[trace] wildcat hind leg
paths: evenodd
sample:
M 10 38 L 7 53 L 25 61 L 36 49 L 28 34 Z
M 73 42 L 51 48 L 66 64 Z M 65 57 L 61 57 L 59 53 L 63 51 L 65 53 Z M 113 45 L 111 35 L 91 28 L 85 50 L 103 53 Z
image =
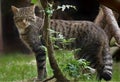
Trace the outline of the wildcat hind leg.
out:
M 90 61 L 90 65 L 91 67 L 96 69 L 98 77 L 104 78 L 101 76 L 101 71 L 103 67 L 103 61 L 102 56 L 103 44 L 101 42 L 97 42 L 96 44 L 96 41 L 88 45 L 83 45 L 80 51 L 78 51 L 80 52 L 76 54 L 75 58 L 80 59 L 84 59 L 88 61 L 89 63 Z

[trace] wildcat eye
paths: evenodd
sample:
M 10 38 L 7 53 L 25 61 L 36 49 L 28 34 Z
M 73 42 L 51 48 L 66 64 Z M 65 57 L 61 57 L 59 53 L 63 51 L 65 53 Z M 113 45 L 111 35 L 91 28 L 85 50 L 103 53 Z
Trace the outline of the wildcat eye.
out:
M 17 18 L 15 18 L 16 23 L 17 22 L 19 22 L 23 21 L 23 19 Z
M 30 21 L 34 21 L 36 19 L 32 16 L 29 16 L 27 20 Z
M 33 16 L 29 16 L 30 19 L 34 19 L 34 17 Z

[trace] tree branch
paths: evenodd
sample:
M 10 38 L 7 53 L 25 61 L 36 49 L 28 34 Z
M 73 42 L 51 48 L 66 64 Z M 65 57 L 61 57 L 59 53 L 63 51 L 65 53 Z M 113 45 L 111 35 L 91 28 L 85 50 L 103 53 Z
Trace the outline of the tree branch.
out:
M 55 77 L 53 76 L 51 77 L 46 79 L 42 82 L 46 82 L 53 79 Z
M 120 44 L 120 29 L 116 20 L 118 18 L 118 14 L 117 14 L 107 7 L 101 5 L 101 7 L 98 15 L 95 20 L 95 24 L 99 25 L 102 29 L 103 28 L 108 36 L 108 37 L 110 41 L 112 37 L 115 37 L 117 43 Z
M 69 80 L 67 80 L 65 76 L 64 76 L 59 68 L 59 67 L 56 60 L 54 56 L 54 51 L 52 43 L 50 37 L 50 33 L 48 29 L 50 29 L 50 18 L 48 13 L 46 12 L 45 11 L 45 16 L 43 28 L 43 35 L 46 45 L 48 53 L 48 56 L 51 68 L 53 69 L 54 76 L 57 80 L 57 82 L 69 82 Z M 46 0 L 41 0 L 41 5 L 42 3 L 43 9 L 44 9 L 48 8 L 48 1 Z
M 106 18 L 106 21 L 109 26 L 110 31 L 115 38 L 117 43 L 120 44 L 120 29 L 114 15 L 112 11 L 112 10 L 107 7 L 103 6 L 101 6 L 103 10 L 104 14 Z

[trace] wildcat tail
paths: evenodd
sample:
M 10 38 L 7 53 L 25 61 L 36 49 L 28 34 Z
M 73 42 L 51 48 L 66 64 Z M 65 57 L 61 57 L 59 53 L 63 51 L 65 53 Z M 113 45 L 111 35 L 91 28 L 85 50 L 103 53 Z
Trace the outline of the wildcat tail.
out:
M 107 81 L 111 80 L 112 78 L 112 66 L 113 62 L 112 57 L 111 55 L 107 55 L 103 58 L 104 62 L 103 61 L 104 65 L 101 72 L 99 76 L 99 80 L 103 79 Z
M 107 81 L 111 80 L 112 76 L 112 63 L 113 63 L 111 55 L 107 55 L 106 58 L 105 62 L 106 61 L 105 63 L 104 61 L 105 65 L 106 66 L 104 66 L 102 75 L 103 79 Z

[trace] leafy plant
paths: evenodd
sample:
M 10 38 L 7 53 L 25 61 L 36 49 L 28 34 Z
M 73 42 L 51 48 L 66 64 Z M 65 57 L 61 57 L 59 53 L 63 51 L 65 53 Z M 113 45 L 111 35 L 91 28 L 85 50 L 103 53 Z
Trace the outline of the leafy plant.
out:
M 77 60 L 73 59 L 70 61 L 66 64 L 65 63 L 64 70 L 63 71 L 69 76 L 73 78 L 74 78 L 75 82 L 76 81 L 80 79 L 85 79 L 83 80 L 87 79 L 85 80 L 90 80 L 92 77 L 91 69 L 92 70 L 94 69 L 89 66 L 89 62 L 84 59 Z
M 50 38 L 54 44 L 54 47 L 58 49 L 62 49 L 57 45 L 54 43 L 59 43 L 57 44 L 62 45 L 60 46 L 64 49 L 66 49 L 66 46 L 72 44 L 70 43 L 74 42 L 75 38 L 72 38 L 66 39 L 61 33 L 51 29 L 49 29 L 50 33 Z

